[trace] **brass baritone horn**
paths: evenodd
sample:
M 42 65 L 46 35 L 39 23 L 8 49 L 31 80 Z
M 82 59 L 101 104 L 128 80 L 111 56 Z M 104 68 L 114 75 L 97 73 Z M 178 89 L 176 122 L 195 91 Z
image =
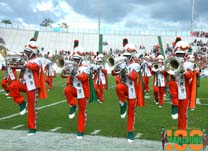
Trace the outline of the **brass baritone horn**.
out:
M 62 68 L 62 70 L 61 74 L 64 76 L 73 76 L 71 75 L 75 73 L 77 69 L 75 64 L 74 61 L 69 60 L 65 60 L 62 56 L 56 56 L 55 59 L 56 57 L 55 61 L 58 67 L 61 68 Z
M 159 71 L 159 65 L 157 63 L 153 63 L 152 66 L 152 70 L 155 72 Z
M 109 55 L 105 55 L 103 59 L 102 58 L 103 62 L 103 63 L 107 63 L 110 67 L 113 67 L 115 63 L 115 60 L 111 54 L 107 54 Z
M 114 63 L 113 70 L 118 73 L 119 73 L 124 69 L 126 68 L 126 57 L 120 56 L 116 58 L 115 61 L 115 65 Z
M 195 71 L 199 71 L 200 70 L 200 66 L 195 62 L 193 66 Z
M 165 60 L 165 70 L 171 75 L 176 75 L 181 72 L 181 71 L 183 67 L 183 66 L 182 62 L 177 59 L 178 58 L 172 57 L 174 58 L 169 58 Z
M 56 63 L 58 67 L 63 68 L 65 63 L 65 61 L 63 57 L 64 56 L 57 56 L 53 57 L 55 58 L 55 63 Z
M 8 66 L 18 69 L 20 69 L 24 67 L 26 61 L 27 63 L 28 59 L 27 56 L 18 54 L 8 54 L 6 58 L 6 61 L 8 62 L 6 62 Z
M 114 67 L 115 61 L 113 57 L 112 57 L 108 57 L 107 60 L 108 65 L 112 67 L 113 65 Z
M 0 45 L 0 55 L 4 58 L 6 58 L 7 52 L 6 48 L 2 45 Z
M 1 60 L 0 64 L 2 65 L 6 65 L 6 61 L 7 49 L 2 45 L 0 45 L 0 62 Z

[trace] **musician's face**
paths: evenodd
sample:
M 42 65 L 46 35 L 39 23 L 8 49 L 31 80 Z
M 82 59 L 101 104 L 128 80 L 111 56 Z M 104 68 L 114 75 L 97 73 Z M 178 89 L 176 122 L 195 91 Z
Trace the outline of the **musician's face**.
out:
M 97 61 L 97 65 L 101 65 L 102 63 L 102 61 Z
M 158 62 L 158 65 L 163 65 L 163 62 Z
M 132 57 L 128 55 L 125 56 L 127 59 L 128 60 L 130 61 Z
M 28 58 L 31 57 L 32 51 L 28 51 L 24 50 L 25 55 L 26 54 Z
M 81 59 L 74 59 L 76 58 L 73 59 L 76 65 L 79 65 L 81 63 Z
M 179 61 L 184 62 L 184 60 L 185 54 L 183 53 L 177 53 L 176 56 L 177 57 Z

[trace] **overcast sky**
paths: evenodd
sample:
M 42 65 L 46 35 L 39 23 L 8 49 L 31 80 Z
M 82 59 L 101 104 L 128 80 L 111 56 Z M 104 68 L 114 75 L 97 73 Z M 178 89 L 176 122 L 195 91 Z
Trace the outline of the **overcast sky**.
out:
M 97 27 L 97 20 L 100 15 L 102 26 L 103 28 L 107 27 L 141 29 L 153 29 L 158 30 L 165 29 L 190 30 L 191 25 L 192 9 L 192 0 L 0 0 L 0 19 L 10 19 L 13 23 L 30 24 L 40 24 L 44 18 L 50 18 L 54 21 L 58 23 L 65 22 L 72 26 L 78 26 L 76 25 L 87 27 Z M 204 28 L 208 29 L 208 0 L 195 0 L 194 23 L 194 28 Z

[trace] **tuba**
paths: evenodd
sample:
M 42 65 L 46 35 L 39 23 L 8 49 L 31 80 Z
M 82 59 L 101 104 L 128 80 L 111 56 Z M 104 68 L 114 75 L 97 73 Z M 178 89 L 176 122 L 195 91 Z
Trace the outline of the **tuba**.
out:
M 183 65 L 181 61 L 180 61 L 175 57 L 171 57 L 173 58 L 169 58 L 165 60 L 165 70 L 171 75 L 176 75 L 181 72 L 182 68 L 183 70 Z

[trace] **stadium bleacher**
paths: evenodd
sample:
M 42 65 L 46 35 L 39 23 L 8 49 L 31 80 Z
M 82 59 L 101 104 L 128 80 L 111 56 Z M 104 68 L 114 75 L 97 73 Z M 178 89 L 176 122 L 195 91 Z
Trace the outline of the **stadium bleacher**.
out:
M 67 51 L 73 49 L 73 41 L 78 38 L 79 42 L 79 45 L 85 49 L 83 50 L 97 52 L 98 50 L 99 37 L 97 33 L 88 33 L 87 31 L 83 32 L 78 31 L 74 30 L 74 32 L 56 32 L 48 30 L 40 30 L 38 36 L 37 40 L 40 48 L 44 48 L 45 52 L 49 51 L 54 54 L 56 50 L 63 50 Z M 145 51 L 150 52 L 154 45 L 158 44 L 158 35 L 149 35 L 145 34 L 141 35 L 136 34 L 118 34 L 116 31 L 116 34 L 110 33 L 112 34 L 104 33 L 103 36 L 103 41 L 107 42 L 107 45 L 102 47 L 104 51 L 109 51 L 110 48 L 115 49 L 122 50 L 122 40 L 125 36 L 129 39 L 129 43 L 135 44 L 138 50 L 140 46 L 145 46 Z M 7 47 L 10 50 L 17 51 L 21 51 L 24 47 L 28 40 L 33 37 L 36 30 L 26 29 L 19 29 L 18 27 L 12 28 L 4 27 L 0 27 L 0 33 L 1 37 L 5 40 Z M 167 43 L 171 46 L 176 37 L 181 35 L 170 35 L 167 32 L 167 36 L 163 32 L 161 37 L 162 39 L 163 47 L 165 50 Z M 197 38 L 185 35 L 182 39 L 190 43 L 192 42 Z M 197 39 L 201 40 L 206 43 L 207 39 L 205 38 L 198 37 Z M 174 34 L 178 34 L 177 32 Z

